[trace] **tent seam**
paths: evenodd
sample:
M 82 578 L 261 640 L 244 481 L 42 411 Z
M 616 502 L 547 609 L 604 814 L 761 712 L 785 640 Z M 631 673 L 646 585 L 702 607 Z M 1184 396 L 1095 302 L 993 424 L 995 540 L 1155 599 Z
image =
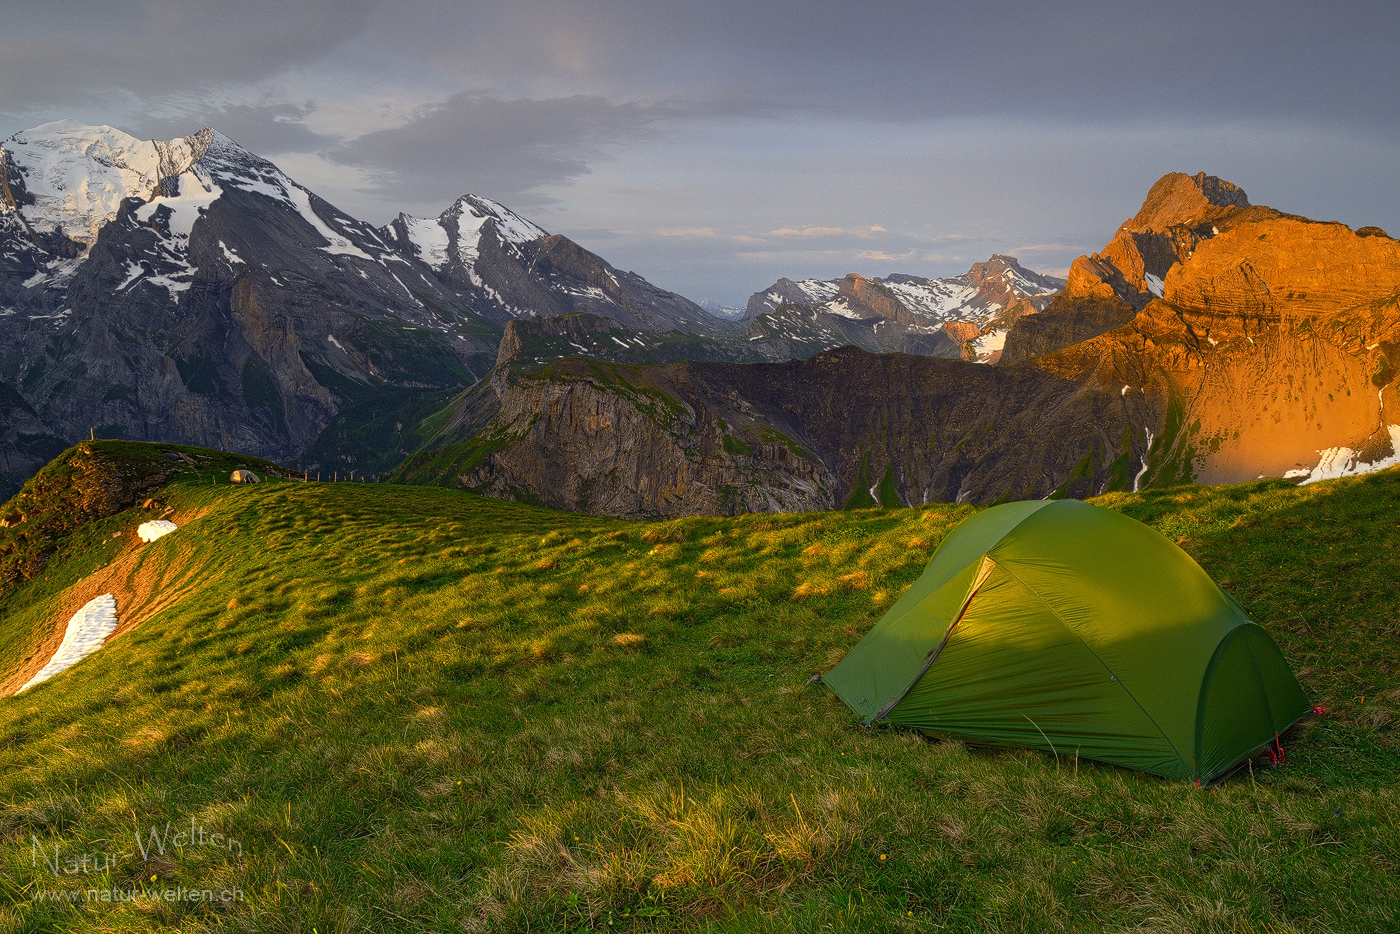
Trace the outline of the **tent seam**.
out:
M 1000 568 L 1040 601 L 1064 627 L 1120 686 L 1158 732 L 1182 765 L 1191 773 L 1196 772 L 1185 759 L 1175 744 L 1127 686 L 1084 639 L 1070 626 L 1054 607 L 1036 590 L 1014 573 L 1006 563 L 998 562 Z
M 1231 639 L 1242 639 L 1269 717 L 1269 724 L 1276 737 L 1280 731 L 1274 728 L 1275 718 L 1273 707 L 1257 658 L 1249 643 L 1247 627 L 1253 626 L 1263 632 L 1262 627 L 1249 618 L 1244 623 L 1227 632 L 1213 654 L 1203 680 L 1201 697 L 1198 707 L 1196 734 L 1198 773 L 1209 784 L 1238 767 L 1243 760 L 1251 757 L 1249 752 L 1211 774 L 1205 774 L 1200 746 L 1203 742 L 1206 693 L 1212 682 L 1217 661 Z
M 940 656 L 947 645 L 954 631 L 966 615 L 979 591 L 999 564 L 984 554 L 980 560 L 981 565 L 968 593 L 964 599 L 958 613 L 953 618 L 937 646 L 929 653 L 922 667 L 906 687 L 880 709 L 866 724 L 868 726 L 878 720 L 886 718 L 908 695 L 927 673 Z
M 1207 664 L 1199 690 L 1196 717 L 1194 728 L 1194 752 L 1197 765 L 1196 770 L 1198 779 L 1204 777 L 1200 775 L 1202 768 L 1205 713 L 1216 665 L 1227 644 L 1241 627 L 1236 627 L 1225 634 L 1215 648 Z

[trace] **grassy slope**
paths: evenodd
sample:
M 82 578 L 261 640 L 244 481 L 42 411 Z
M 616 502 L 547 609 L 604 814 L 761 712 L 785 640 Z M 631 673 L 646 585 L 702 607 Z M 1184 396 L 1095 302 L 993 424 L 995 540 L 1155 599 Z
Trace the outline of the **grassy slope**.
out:
M 826 688 L 802 682 L 833 664 L 913 579 L 966 507 L 633 523 L 561 514 L 430 487 L 272 483 L 245 489 L 176 484 L 167 501 L 212 508 L 204 517 L 148 547 L 143 560 L 160 567 L 194 542 L 210 568 L 200 589 L 67 673 L 0 707 L 0 930 L 519 931 L 589 930 L 838 931 L 1009 930 L 1378 931 L 1400 924 L 1400 750 L 1390 708 L 1400 704 L 1397 652 L 1400 474 L 1296 488 L 1276 482 L 1110 496 L 1099 502 L 1150 522 L 1185 546 L 1274 634 L 1326 716 L 1306 723 L 1290 737 L 1285 768 L 1257 768 L 1209 791 L 1032 751 L 982 752 L 889 729 L 861 730 Z M 32 852 L 31 836 L 68 854 L 132 851 L 135 829 L 191 822 L 239 839 L 241 854 L 199 846 L 56 881 Z M 43 888 L 168 886 L 241 888 L 246 900 L 227 906 L 150 902 L 77 908 L 32 902 Z
M 20 491 L 0 508 L 0 515 L 25 517 L 15 526 L 0 529 L 0 656 L 0 674 L 9 674 L 52 621 L 45 611 L 52 598 L 88 574 L 109 563 L 122 548 L 112 534 L 161 515 L 164 503 L 148 513 L 133 511 L 121 519 L 113 518 L 127 506 L 143 502 L 168 480 L 179 476 L 197 483 L 224 481 L 239 466 L 255 470 L 262 476 L 285 473 L 278 465 L 256 458 L 190 446 L 104 440 L 69 447 L 25 483 Z M 166 453 L 184 455 L 190 462 L 172 461 Z

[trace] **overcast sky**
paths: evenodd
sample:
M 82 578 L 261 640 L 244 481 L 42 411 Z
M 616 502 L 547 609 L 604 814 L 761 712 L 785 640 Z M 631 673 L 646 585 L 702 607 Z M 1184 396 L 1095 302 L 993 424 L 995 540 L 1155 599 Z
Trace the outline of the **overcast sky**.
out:
M 0 1 L 0 136 L 65 117 L 165 139 L 214 125 L 350 213 L 381 224 L 400 211 L 433 216 L 464 191 L 486 195 L 671 290 L 736 304 L 778 277 L 957 273 L 994 252 L 1014 253 L 1030 268 L 1060 273 L 1076 255 L 1099 249 L 1165 171 L 1207 171 L 1243 186 L 1253 202 L 1317 218 L 1400 230 L 1400 3 L 1378 2 L 870 2 L 695 0 L 684 2 L 376 2 L 372 0 L 149 0 L 17 3 Z

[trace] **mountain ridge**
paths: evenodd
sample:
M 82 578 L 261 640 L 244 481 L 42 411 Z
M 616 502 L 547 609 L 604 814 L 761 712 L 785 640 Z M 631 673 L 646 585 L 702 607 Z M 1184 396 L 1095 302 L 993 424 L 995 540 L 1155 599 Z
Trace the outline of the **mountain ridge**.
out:
M 1400 353 L 1400 245 L 1376 228 L 1352 229 L 1249 204 L 1242 190 L 1211 176 L 1171 174 L 1154 186 L 1137 216 L 1148 221 L 1141 231 L 1120 227 L 1103 252 L 1077 259 L 1065 289 L 1039 313 L 1022 315 L 1014 322 L 998 367 L 953 360 L 830 349 L 802 362 L 741 368 L 715 363 L 599 370 L 566 361 L 531 376 L 492 380 L 500 409 L 472 441 L 411 458 L 395 476 L 414 482 L 446 483 L 505 498 L 532 498 L 559 507 L 634 516 L 830 507 L 879 499 L 872 490 L 909 505 L 942 498 L 981 503 L 1271 476 L 1305 480 L 1365 472 L 1400 462 L 1400 404 L 1394 396 L 1395 355 Z M 899 325 L 908 311 L 883 283 L 851 276 L 830 300 L 863 304 L 879 322 Z M 782 305 L 814 328 L 822 324 L 811 306 Z M 1027 354 L 1037 334 L 1048 346 Z
M 0 148 L 0 378 L 16 389 L 0 419 L 4 486 L 12 486 L 42 464 L 37 455 L 90 435 L 195 443 L 291 463 L 309 451 L 337 414 L 382 398 L 398 407 L 403 392 L 432 394 L 470 384 L 491 370 L 506 323 L 525 314 L 603 313 L 638 331 L 664 333 L 680 328 L 717 338 L 733 329 L 681 296 L 666 292 L 481 196 L 463 195 L 434 220 L 401 216 L 382 228 L 357 220 L 213 128 L 171 141 L 143 141 L 117 130 L 62 121 L 14 134 Z

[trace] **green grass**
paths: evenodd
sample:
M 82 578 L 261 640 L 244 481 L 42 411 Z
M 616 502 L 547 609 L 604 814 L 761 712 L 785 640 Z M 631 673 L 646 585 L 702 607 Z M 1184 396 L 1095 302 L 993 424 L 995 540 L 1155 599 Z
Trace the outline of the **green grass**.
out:
M 1381 931 L 1400 925 L 1400 833 L 1397 641 L 1400 636 L 1400 476 L 1387 474 L 1301 488 L 1278 482 L 1108 495 L 1097 502 L 1145 520 L 1183 544 L 1277 639 L 1315 702 L 1331 709 L 1286 737 L 1287 763 L 1276 771 L 1262 763 L 1209 790 L 1087 762 L 1024 751 L 983 751 L 894 729 L 864 730 L 811 674 L 829 669 L 918 575 L 944 535 L 973 510 L 954 506 L 637 523 L 570 515 L 428 487 L 281 483 L 216 488 L 178 481 L 161 496 L 205 515 L 142 552 L 151 573 L 197 562 L 199 583 L 182 600 L 55 679 L 0 706 L 0 930 L 463 931 Z M 134 851 L 133 833 L 191 823 L 239 841 L 115 859 L 114 866 L 55 879 L 32 841 L 71 857 Z M 241 889 L 244 900 L 225 905 L 152 901 L 71 906 L 33 900 L 39 891 L 113 887 Z M 14 594 L 40 608 L 54 596 L 26 585 Z M 10 614 L 0 619 L 0 643 L 18 637 Z

